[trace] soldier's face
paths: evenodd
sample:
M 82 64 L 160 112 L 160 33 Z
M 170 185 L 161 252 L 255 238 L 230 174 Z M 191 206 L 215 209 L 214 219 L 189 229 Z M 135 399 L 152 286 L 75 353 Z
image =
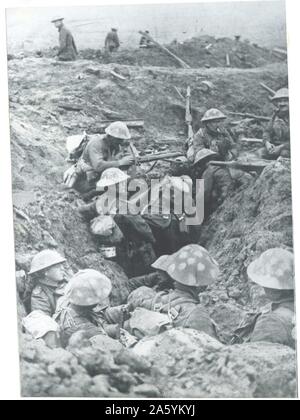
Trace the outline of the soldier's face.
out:
M 215 120 L 217 121 L 211 121 L 208 123 L 208 127 L 213 130 L 215 131 L 222 126 L 223 122 L 221 121 Z
M 286 99 L 282 99 L 277 101 L 276 105 L 281 112 L 288 112 L 289 110 L 289 101 Z
M 56 21 L 55 23 L 54 21 L 54 25 L 56 28 L 60 28 L 61 27 L 63 22 L 61 21 Z
M 59 283 L 63 281 L 64 280 L 64 276 L 65 274 L 63 264 L 59 264 L 49 268 L 45 273 L 46 278 L 51 281 L 57 283 Z

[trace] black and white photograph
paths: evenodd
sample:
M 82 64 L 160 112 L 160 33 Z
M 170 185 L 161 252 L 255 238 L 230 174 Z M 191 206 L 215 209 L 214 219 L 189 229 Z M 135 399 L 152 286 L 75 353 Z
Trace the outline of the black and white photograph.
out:
M 289 49 L 285 1 L 201 1 L 176 3 L 91 5 L 50 7 L 16 7 L 6 9 L 8 97 L 11 167 L 12 209 L 14 235 L 16 308 L 18 331 L 21 397 L 31 399 L 109 399 L 115 402 L 109 414 L 124 414 L 117 402 L 123 400 L 173 400 L 170 406 L 152 406 L 153 414 L 200 415 L 183 399 L 294 399 L 298 398 L 296 313 L 290 129 Z M 141 408 L 126 412 L 133 417 L 142 416 Z

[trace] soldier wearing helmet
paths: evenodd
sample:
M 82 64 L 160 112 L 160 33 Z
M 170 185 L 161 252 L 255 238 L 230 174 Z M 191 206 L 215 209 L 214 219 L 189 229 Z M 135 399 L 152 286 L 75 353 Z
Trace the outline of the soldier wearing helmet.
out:
M 63 22 L 65 18 L 57 17 L 52 20 L 52 22 L 58 30 L 59 34 L 59 45 L 58 56 L 57 56 L 59 61 L 72 61 L 76 60 L 78 53 L 76 45 L 73 36 L 69 30 L 65 26 Z
M 273 115 L 270 123 L 264 133 L 263 139 L 264 141 L 264 148 L 261 152 L 263 158 L 274 160 L 281 156 L 283 157 L 290 158 L 290 139 L 289 106 L 289 92 L 287 88 L 283 88 L 278 91 L 277 92 L 272 99 L 273 104 L 276 106 L 276 110 Z
M 31 295 L 31 311 L 39 310 L 51 317 L 55 313 L 58 300 L 64 295 L 66 284 L 63 267 L 66 260 L 57 252 L 53 250 L 44 250 L 36 255 L 33 259 L 31 265 L 31 269 L 29 273 L 31 277 L 31 285 L 33 282 L 34 286 Z
M 195 135 L 193 141 L 193 145 L 194 159 L 197 153 L 204 148 L 209 149 L 218 154 L 218 160 L 222 160 L 227 161 L 232 160 L 237 154 L 235 148 L 235 143 L 231 136 L 224 126 L 224 122 L 227 118 L 224 113 L 216 109 L 209 109 L 205 114 L 201 121 L 202 121 L 203 125 Z
M 78 272 L 70 281 L 66 290 L 66 296 L 69 304 L 55 314 L 55 320 L 60 324 L 62 342 L 66 345 L 73 334 L 83 330 L 86 339 L 99 335 L 108 335 L 114 338 L 119 338 L 120 328 L 125 322 L 128 315 L 128 309 L 125 305 L 117 307 L 108 307 L 109 298 L 112 288 L 111 282 L 106 276 L 95 270 L 87 269 Z
M 96 135 L 91 138 L 86 147 L 77 165 L 79 169 L 86 174 L 87 184 L 85 188 L 86 192 L 95 189 L 96 183 L 101 175 L 106 169 L 113 168 L 123 168 L 130 167 L 134 162 L 134 158 L 131 156 L 122 157 L 122 146 L 127 146 L 131 136 L 126 124 L 122 122 L 114 122 L 107 127 L 105 131 L 106 135 Z
M 174 327 L 192 328 L 206 333 L 216 338 L 216 332 L 215 325 L 204 307 L 200 304 L 199 295 L 202 292 L 210 285 L 216 282 L 219 276 L 219 268 L 217 263 L 209 254 L 207 250 L 200 246 L 193 244 L 185 247 L 171 256 L 165 256 L 157 261 L 153 266 L 157 269 L 165 272 L 172 281 L 174 289 L 169 291 L 165 291 L 158 293 L 153 297 L 145 298 L 138 293 L 139 288 L 129 296 L 128 301 L 133 309 L 140 307 L 150 310 L 169 314 L 173 322 Z M 152 295 L 144 293 L 147 296 Z
M 295 348 L 295 326 L 294 285 L 294 256 L 290 251 L 279 248 L 274 248 L 265 252 L 257 259 L 250 264 L 247 271 L 250 280 L 263 288 L 267 298 L 271 301 L 269 304 L 256 313 L 249 314 L 236 331 L 233 339 L 233 343 L 246 341 L 257 342 L 263 341 L 281 344 Z

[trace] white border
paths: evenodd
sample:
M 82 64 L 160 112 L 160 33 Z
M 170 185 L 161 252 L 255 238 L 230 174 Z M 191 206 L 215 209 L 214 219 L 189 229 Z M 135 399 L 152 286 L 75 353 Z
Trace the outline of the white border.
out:
M 14 270 L 14 253 L 12 215 L 10 155 L 9 143 L 8 102 L 6 47 L 5 8 L 20 7 L 45 7 L 62 6 L 61 0 L 43 1 L 18 0 L 20 1 L 5 1 L 1 3 L 1 9 L 0 46 L 1 50 L 0 63 L 2 71 L 0 80 L 1 94 L 1 124 L 0 157 L 0 191 L 1 195 L 0 240 L 1 271 L 0 328 L 1 343 L 0 348 L 0 399 L 18 399 L 20 395 L 16 312 L 16 300 Z M 297 258 L 300 254 L 300 220 L 298 216 L 300 212 L 300 193 L 297 183 L 300 173 L 300 165 L 298 159 L 300 155 L 300 133 L 299 118 L 297 110 L 300 109 L 300 80 L 298 71 L 300 67 L 299 60 L 299 41 L 300 37 L 299 22 L 299 2 L 295 0 L 287 0 L 289 55 L 289 70 L 290 80 L 292 147 L 293 183 L 294 188 L 293 195 L 294 225 L 296 260 L 296 279 L 300 279 L 300 268 Z M 151 0 L 147 1 L 137 0 L 120 1 L 122 0 L 99 1 L 89 0 L 88 5 L 136 4 L 183 3 L 183 0 Z M 84 5 L 83 0 L 64 0 L 63 6 L 79 6 Z M 298 307 L 300 306 L 300 287 L 296 287 Z M 297 310 L 297 323 L 300 327 L 300 310 Z M 199 0 L 193 2 L 206 2 Z M 219 2 L 224 0 L 213 0 Z M 205 1 L 214 2 L 210 0 Z

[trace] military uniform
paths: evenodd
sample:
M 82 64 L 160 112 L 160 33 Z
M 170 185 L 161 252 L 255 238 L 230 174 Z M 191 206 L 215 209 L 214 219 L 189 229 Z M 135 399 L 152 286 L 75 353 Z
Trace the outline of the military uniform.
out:
M 64 283 L 58 287 L 54 286 L 47 285 L 41 282 L 39 282 L 32 292 L 31 299 L 31 311 L 39 310 L 43 312 L 47 315 L 51 317 L 53 316 L 56 310 L 58 300 L 63 296 L 65 292 L 65 288 L 67 283 Z
M 74 307 L 70 305 L 64 308 L 55 316 L 55 320 L 59 323 L 61 331 L 61 337 L 65 346 L 68 342 L 72 335 L 79 331 L 84 331 L 87 338 L 93 337 L 97 335 L 107 335 L 114 339 L 119 338 L 119 333 L 120 327 L 123 327 L 125 322 L 127 319 L 127 312 L 125 306 L 114 307 L 105 309 L 97 313 L 86 308 Z
M 152 298 L 144 298 L 135 292 L 136 299 L 132 299 L 132 295 L 128 299 L 134 308 L 141 307 L 146 309 L 163 313 L 170 313 L 172 317 L 174 327 L 180 327 L 196 329 L 196 330 L 204 332 L 213 337 L 216 337 L 216 329 L 214 324 L 206 310 L 200 305 L 198 300 L 194 296 L 193 294 L 188 291 L 178 290 L 176 289 L 169 292 L 162 292 L 158 293 Z
M 64 26 L 62 26 L 59 30 L 59 46 L 58 59 L 61 61 L 75 61 L 78 54 L 75 42 L 73 37 L 70 31 Z
M 250 338 L 250 342 L 259 342 L 263 341 L 281 344 L 294 348 L 295 346 L 295 338 L 293 335 L 293 331 L 295 327 L 295 315 L 294 300 L 284 300 L 282 301 L 272 303 L 269 308 L 265 310 L 257 320 Z
M 116 31 L 110 31 L 107 35 L 105 41 L 105 47 L 109 52 L 113 52 L 113 51 L 118 49 L 120 45 L 120 43 L 118 35 Z
M 218 208 L 223 202 L 228 195 L 233 191 L 234 187 L 234 182 L 230 172 L 228 169 L 218 167 L 210 166 L 203 172 L 202 179 L 204 180 L 205 192 L 204 196 L 205 202 L 205 219 Z
M 195 135 L 193 141 L 194 154 L 196 155 L 200 150 L 204 148 L 209 149 L 215 152 L 219 155 L 219 159 L 225 161 L 229 161 L 233 159 L 236 155 L 235 148 L 235 143 L 229 133 L 226 129 L 222 129 L 212 130 L 207 127 L 202 127 Z
M 262 157 L 269 159 L 276 159 L 280 156 L 286 157 L 290 157 L 290 138 L 289 115 L 285 116 L 281 115 L 277 110 L 273 115 L 272 119 L 264 133 L 263 139 L 265 144 L 268 142 L 269 143 L 276 147 L 278 146 L 285 145 L 283 150 L 268 151 L 265 147 L 262 152 Z

